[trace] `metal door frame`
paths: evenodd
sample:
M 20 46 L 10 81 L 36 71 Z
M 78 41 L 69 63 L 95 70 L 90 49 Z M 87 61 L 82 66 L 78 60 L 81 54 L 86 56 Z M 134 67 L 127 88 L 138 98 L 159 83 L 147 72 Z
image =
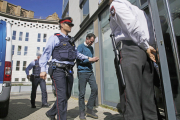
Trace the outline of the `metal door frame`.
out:
M 149 11 L 150 11 L 151 16 L 153 24 L 155 35 L 156 40 L 159 54 L 160 62 L 160 67 L 161 77 L 163 82 L 162 84 L 164 91 L 164 99 L 166 120 L 176 120 L 175 110 L 173 98 L 171 86 L 169 72 L 166 56 L 165 47 L 162 33 L 160 20 L 159 15 L 158 9 L 157 5 L 156 0 L 148 0 Z

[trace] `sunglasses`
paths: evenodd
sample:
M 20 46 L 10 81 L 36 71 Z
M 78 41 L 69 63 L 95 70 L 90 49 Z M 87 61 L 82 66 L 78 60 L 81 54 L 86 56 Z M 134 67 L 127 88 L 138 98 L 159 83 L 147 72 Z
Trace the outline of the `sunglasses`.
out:
M 71 24 L 65 23 L 66 24 L 70 27 L 73 27 L 75 25 Z

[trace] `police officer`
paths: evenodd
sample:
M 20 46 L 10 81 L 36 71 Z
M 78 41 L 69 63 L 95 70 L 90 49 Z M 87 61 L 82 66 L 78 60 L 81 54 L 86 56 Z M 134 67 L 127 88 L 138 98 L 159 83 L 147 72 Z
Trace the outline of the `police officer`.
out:
M 40 84 L 42 96 L 42 107 L 49 107 L 49 104 L 47 102 L 47 97 L 46 84 L 45 79 L 40 78 L 40 73 L 41 67 L 39 65 L 39 59 L 41 56 L 41 54 L 39 53 L 37 53 L 37 60 L 32 61 L 28 66 L 25 71 L 27 75 L 27 78 L 30 79 L 29 70 L 31 70 L 33 67 L 33 74 L 31 76 L 32 87 L 31 96 L 31 106 L 32 108 L 36 108 L 35 103 L 36 96 L 36 92 L 38 85 L 39 84 Z
M 56 91 L 56 101 L 53 106 L 50 110 L 46 112 L 46 116 L 52 120 L 54 120 L 56 114 L 58 120 L 66 120 L 67 116 L 67 101 L 70 97 L 73 83 L 73 71 L 72 69 L 74 65 L 74 61 L 76 58 L 82 60 L 90 59 L 88 60 L 91 62 L 95 62 L 99 58 L 93 57 L 95 58 L 88 58 L 88 56 L 86 56 L 78 52 L 73 42 L 71 42 L 71 37 L 67 34 L 72 31 L 71 30 L 71 29 L 74 25 L 72 22 L 72 17 L 69 17 L 62 19 L 59 21 L 60 27 L 60 32 L 50 37 L 48 41 L 43 54 L 40 59 L 41 72 L 40 77 L 41 75 L 41 78 L 45 79 L 47 75 L 45 71 L 47 62 L 52 55 L 53 69 L 52 76 Z
M 126 87 L 120 96 L 121 100 L 121 110 L 123 114 L 125 120 L 157 120 L 157 112 L 155 103 L 154 99 L 153 78 L 154 69 L 153 68 L 153 63 L 152 61 L 156 62 L 154 54 L 157 51 L 151 46 L 155 45 L 154 35 L 150 35 L 153 33 L 152 28 L 151 20 L 149 20 L 146 14 L 136 6 L 132 5 L 129 1 L 125 0 L 109 0 L 110 4 L 110 11 L 111 15 L 110 20 L 110 26 L 112 31 L 115 35 L 115 39 L 117 44 L 122 41 L 121 58 L 121 63 L 122 69 L 126 84 Z

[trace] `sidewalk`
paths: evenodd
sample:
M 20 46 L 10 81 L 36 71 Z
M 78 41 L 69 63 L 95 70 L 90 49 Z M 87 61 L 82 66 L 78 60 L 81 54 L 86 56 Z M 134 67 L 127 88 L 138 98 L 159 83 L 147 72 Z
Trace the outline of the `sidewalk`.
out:
M 38 108 L 33 109 L 31 108 L 30 99 L 30 93 L 25 92 L 20 94 L 18 93 L 12 93 L 9 107 L 9 111 L 8 116 L 4 119 L 2 120 L 50 120 L 45 116 L 46 110 L 47 112 L 50 108 L 41 108 L 41 94 L 39 93 L 37 93 L 36 100 L 36 107 Z M 98 116 L 99 116 L 98 120 L 123 120 L 122 116 L 118 113 L 118 112 L 103 108 L 99 106 L 100 107 L 95 108 L 95 110 Z M 67 120 L 79 120 L 79 115 L 78 117 L 79 111 L 78 104 L 78 100 L 73 98 L 70 98 L 69 102 L 68 100 L 68 105 Z M 48 94 L 48 103 L 51 104 L 51 107 L 56 99 L 52 93 L 50 91 Z M 87 120 L 95 120 L 91 118 L 86 116 Z

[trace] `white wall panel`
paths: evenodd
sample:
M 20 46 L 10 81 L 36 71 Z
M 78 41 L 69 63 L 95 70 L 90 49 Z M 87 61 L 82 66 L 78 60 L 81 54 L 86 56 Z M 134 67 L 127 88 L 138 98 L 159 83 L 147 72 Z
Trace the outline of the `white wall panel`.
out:
M 75 0 L 69 0 L 69 16 L 72 17 L 74 25 L 74 28 L 73 26 L 71 33 L 70 34 L 73 38 L 74 34 L 75 36 L 76 34 L 79 30 L 80 29 L 79 25 L 81 24 L 81 9 L 79 7 L 79 1 Z
M 95 12 L 98 8 L 98 0 L 89 0 L 89 7 L 90 15 L 89 13 L 90 17 L 95 13 Z

